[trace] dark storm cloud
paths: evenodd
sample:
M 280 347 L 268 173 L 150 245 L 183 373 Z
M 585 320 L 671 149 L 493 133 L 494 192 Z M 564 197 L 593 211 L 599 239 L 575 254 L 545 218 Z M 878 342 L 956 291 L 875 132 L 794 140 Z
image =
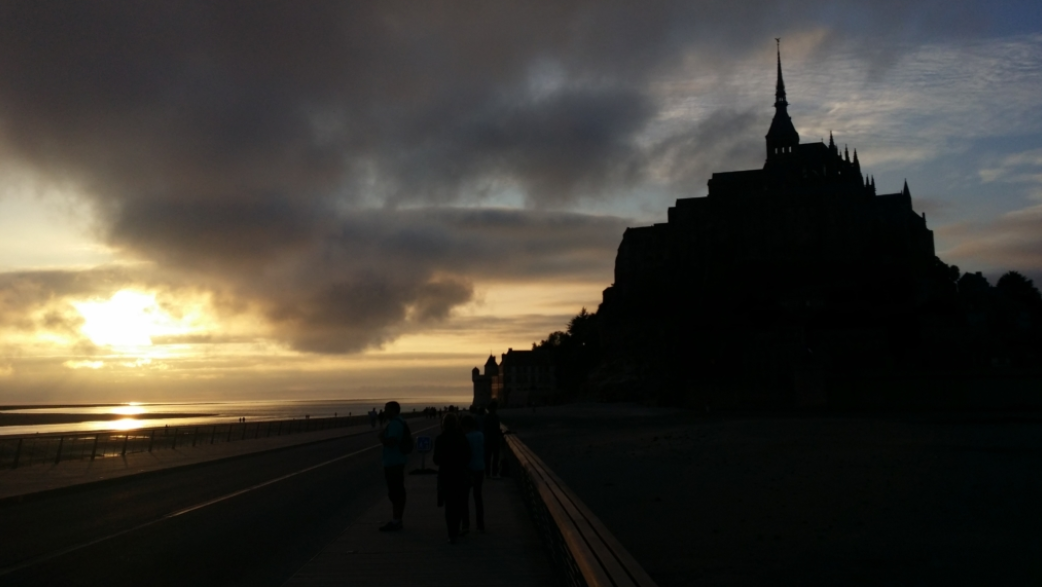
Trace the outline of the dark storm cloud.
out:
M 636 189 L 656 173 L 685 185 L 734 148 L 719 140 L 727 130 L 763 122 L 751 114 L 734 114 L 649 146 L 641 135 L 659 112 L 648 81 L 673 71 L 692 53 L 720 72 L 751 51 L 765 52 L 772 37 L 819 26 L 868 33 L 878 47 L 952 26 L 933 4 L 859 3 L 852 13 L 834 2 L 597 2 L 537 3 L 477 2 L 222 2 L 218 3 L 10 2 L 0 5 L 0 135 L 7 157 L 47 178 L 72 182 L 94 199 L 109 244 L 156 264 L 173 281 L 213 289 L 228 311 L 260 307 L 278 337 L 299 349 L 321 352 L 355 351 L 388 340 L 406 324 L 440 320 L 471 297 L 475 278 L 521 279 L 588 271 L 611 261 L 622 223 L 576 215 L 430 208 L 434 204 L 477 203 L 504 190 L 518 192 L 533 209 L 553 209 Z M 946 3 L 946 13 L 960 23 L 974 21 Z
M 328 222 L 315 217 L 309 239 L 283 248 L 260 266 L 237 257 L 212 255 L 199 276 L 184 278 L 193 283 L 208 281 L 212 287 L 238 298 L 254 300 L 278 336 L 300 350 L 329 353 L 355 351 L 390 340 L 405 330 L 447 317 L 452 308 L 470 300 L 473 294 L 472 279 L 511 280 L 558 278 L 580 279 L 608 274 L 624 223 L 620 219 L 554 212 L 507 210 L 473 210 L 442 207 L 404 210 L 367 210 Z

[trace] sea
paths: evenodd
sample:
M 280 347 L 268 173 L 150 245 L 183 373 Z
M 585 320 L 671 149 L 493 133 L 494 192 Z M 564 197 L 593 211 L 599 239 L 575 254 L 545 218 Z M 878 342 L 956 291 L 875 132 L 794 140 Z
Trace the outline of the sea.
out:
M 373 408 L 382 409 L 387 399 L 324 400 L 279 400 L 109 404 L 88 406 L 66 405 L 22 407 L 10 406 L 0 410 L 0 414 L 54 414 L 69 415 L 65 418 L 77 422 L 0 425 L 0 436 L 22 436 L 34 434 L 89 432 L 115 430 L 127 430 L 168 426 L 173 427 L 235 423 L 244 416 L 248 422 L 275 420 L 356 416 L 364 414 Z M 422 410 L 426 407 L 442 408 L 449 405 L 462 405 L 461 402 L 433 401 L 429 398 L 398 398 L 403 413 Z

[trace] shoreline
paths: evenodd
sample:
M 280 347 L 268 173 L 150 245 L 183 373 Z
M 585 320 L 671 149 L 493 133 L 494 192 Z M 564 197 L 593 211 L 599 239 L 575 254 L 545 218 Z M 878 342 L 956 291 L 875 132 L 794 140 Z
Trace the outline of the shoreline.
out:
M 124 403 L 97 403 L 95 404 L 22 404 L 0 405 L 0 412 L 4 412 L 14 410 L 60 409 L 70 409 L 126 406 L 131 404 Z

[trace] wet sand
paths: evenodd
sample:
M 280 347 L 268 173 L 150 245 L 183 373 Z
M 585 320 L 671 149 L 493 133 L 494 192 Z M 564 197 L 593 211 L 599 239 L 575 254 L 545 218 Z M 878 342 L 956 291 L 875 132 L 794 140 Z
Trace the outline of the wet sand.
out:
M 663 587 L 685 585 L 1038 585 L 1042 577 L 1042 413 L 836 414 L 712 414 L 624 405 L 591 405 L 503 411 L 502 419 L 565 480 Z

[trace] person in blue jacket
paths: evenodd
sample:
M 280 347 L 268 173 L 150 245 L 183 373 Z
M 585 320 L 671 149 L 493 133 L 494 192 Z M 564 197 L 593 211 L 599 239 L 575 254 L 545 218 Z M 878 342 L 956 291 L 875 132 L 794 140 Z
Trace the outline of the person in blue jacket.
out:
M 407 458 L 400 448 L 405 432 L 405 425 L 400 416 L 400 404 L 394 400 L 386 403 L 384 410 L 387 418 L 387 425 L 377 434 L 382 446 L 382 460 L 389 498 L 392 505 L 392 520 L 380 527 L 380 531 L 400 531 L 403 527 L 402 520 L 406 499 L 406 491 L 404 485 L 404 471 Z

